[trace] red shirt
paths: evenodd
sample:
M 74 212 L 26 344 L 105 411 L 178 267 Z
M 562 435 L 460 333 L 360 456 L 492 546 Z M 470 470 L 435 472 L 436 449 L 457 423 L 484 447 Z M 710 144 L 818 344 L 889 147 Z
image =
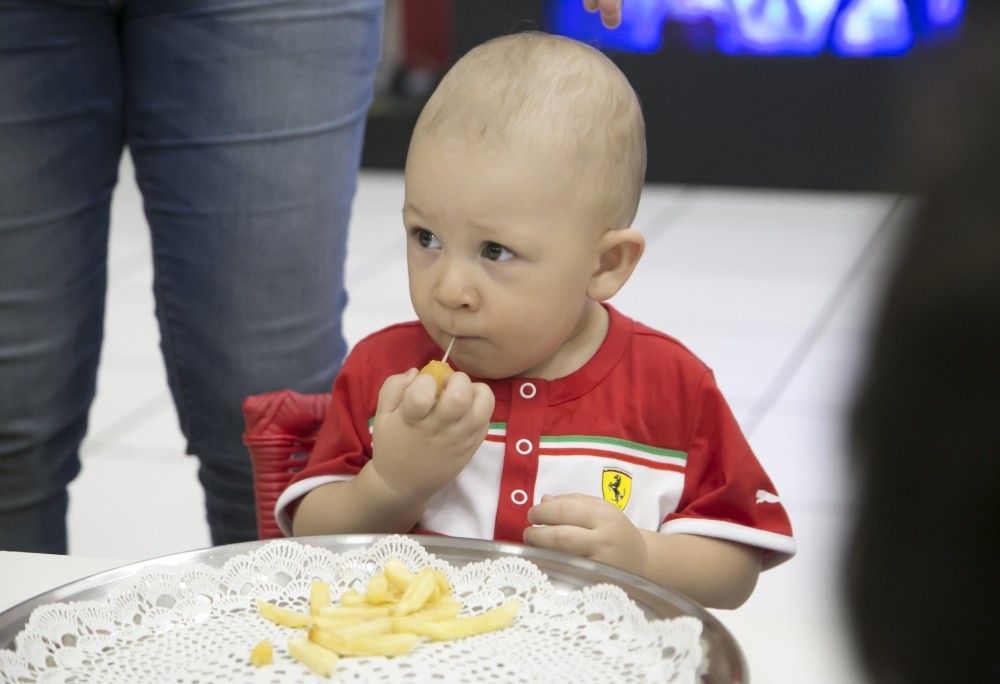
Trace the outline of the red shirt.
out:
M 773 486 L 751 449 L 716 384 L 711 370 L 674 338 L 631 320 L 608 305 L 610 330 L 597 353 L 582 369 L 555 381 L 530 378 L 485 380 L 497 398 L 488 436 L 461 475 L 433 497 L 418 526 L 422 530 L 449 535 L 520 542 L 527 523 L 527 510 L 544 495 L 577 492 L 601 497 L 616 505 L 640 528 L 721 538 L 763 548 L 768 568 L 796 553 L 790 522 Z M 353 477 L 371 457 L 371 428 L 380 389 L 386 377 L 424 364 L 442 353 L 417 321 L 388 327 L 359 342 L 349 355 L 333 387 L 333 403 L 306 468 L 298 474 L 277 502 L 276 517 L 286 531 L 290 528 L 287 507 L 316 486 Z

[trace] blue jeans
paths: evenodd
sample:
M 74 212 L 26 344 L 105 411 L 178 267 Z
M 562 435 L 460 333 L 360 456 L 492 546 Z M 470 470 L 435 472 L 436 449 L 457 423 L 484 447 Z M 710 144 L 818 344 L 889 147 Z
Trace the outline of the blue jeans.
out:
M 102 343 L 110 203 L 123 147 L 129 147 L 152 236 L 156 309 L 168 379 L 189 451 L 199 457 L 212 541 L 217 545 L 256 538 L 251 468 L 242 437 L 241 401 L 247 395 L 284 388 L 307 392 L 328 392 L 346 350 L 341 328 L 346 233 L 357 177 L 364 126 L 380 52 L 382 0 L 0 0 L 0 549 L 66 552 L 67 484 L 79 473 L 79 446 L 86 433 Z M 135 487 L 157 487 L 156 482 L 135 482 Z

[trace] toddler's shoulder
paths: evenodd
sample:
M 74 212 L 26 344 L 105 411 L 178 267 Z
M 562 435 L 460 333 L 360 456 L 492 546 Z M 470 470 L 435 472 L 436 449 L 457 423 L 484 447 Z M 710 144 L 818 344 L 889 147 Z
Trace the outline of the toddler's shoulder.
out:
M 667 363 L 681 366 L 691 372 L 702 374 L 711 370 L 706 363 L 689 348 L 676 337 L 637 321 L 632 321 L 631 338 L 631 348 L 635 356 L 640 359 L 647 359 L 651 365 L 660 365 Z

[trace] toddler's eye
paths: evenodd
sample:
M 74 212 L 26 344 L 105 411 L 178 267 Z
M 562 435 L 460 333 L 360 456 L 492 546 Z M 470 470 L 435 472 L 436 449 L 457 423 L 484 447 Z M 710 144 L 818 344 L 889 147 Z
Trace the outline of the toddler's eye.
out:
M 484 244 L 481 255 L 485 258 L 497 262 L 509 260 L 515 256 L 512 251 L 500 244 L 492 242 L 488 242 Z
M 424 248 L 429 249 L 439 249 L 441 246 L 440 242 L 434 234 L 424 229 L 416 229 L 414 232 L 419 245 Z

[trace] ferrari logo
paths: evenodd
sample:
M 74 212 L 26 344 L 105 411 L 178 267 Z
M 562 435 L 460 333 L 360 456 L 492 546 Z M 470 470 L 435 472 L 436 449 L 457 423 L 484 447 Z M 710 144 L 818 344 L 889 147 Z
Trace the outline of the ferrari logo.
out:
M 622 470 L 615 468 L 605 468 L 603 472 L 602 481 L 602 490 L 604 499 L 609 502 L 617 506 L 620 510 L 624 510 L 629 500 L 632 487 L 632 476 Z

